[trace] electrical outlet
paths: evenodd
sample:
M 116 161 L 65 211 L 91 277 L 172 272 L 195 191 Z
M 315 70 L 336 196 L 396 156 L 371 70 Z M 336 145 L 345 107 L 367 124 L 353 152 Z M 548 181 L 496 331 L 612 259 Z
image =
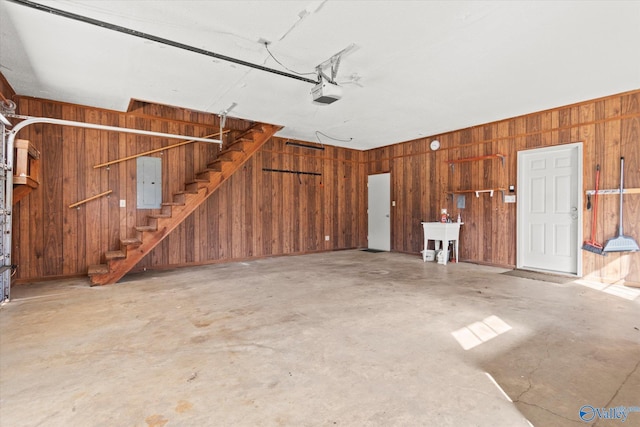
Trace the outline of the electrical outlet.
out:
M 516 195 L 505 195 L 504 198 L 504 203 L 516 203 Z
M 119 206 L 122 208 L 126 207 L 126 200 L 122 199 L 121 199 L 119 203 Z
M 395 207 L 396 205 L 396 201 L 392 201 L 392 206 Z
M 328 235 L 325 236 L 325 241 L 330 241 L 330 236 Z

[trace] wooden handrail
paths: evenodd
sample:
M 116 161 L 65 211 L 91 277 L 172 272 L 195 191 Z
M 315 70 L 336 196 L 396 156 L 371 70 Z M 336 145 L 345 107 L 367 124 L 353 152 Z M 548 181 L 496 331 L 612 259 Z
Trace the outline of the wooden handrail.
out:
M 195 142 L 195 140 L 187 140 L 182 142 L 167 146 L 162 147 L 133 155 L 111 161 L 92 166 L 94 169 L 122 162 L 143 156 L 166 150 Z M 202 138 L 209 138 L 220 135 L 220 131 L 215 133 L 211 134 Z M 222 132 L 222 136 L 223 135 L 231 131 L 227 130 Z
M 112 193 L 112 190 L 109 190 L 102 193 L 93 196 L 75 203 L 69 205 L 69 209 L 70 208 L 76 207 L 80 205 L 109 194 Z

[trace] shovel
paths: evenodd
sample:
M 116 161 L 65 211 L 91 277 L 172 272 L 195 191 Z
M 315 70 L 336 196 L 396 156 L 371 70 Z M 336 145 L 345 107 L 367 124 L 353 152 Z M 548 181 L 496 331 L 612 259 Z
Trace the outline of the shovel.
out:
M 623 191 L 624 183 L 623 185 L 624 167 L 624 157 L 620 157 L 620 192 L 619 211 L 620 209 L 619 218 L 619 227 L 618 236 L 608 241 L 604 247 L 603 252 L 632 252 L 639 251 L 640 249 L 637 242 L 631 237 L 623 235 Z

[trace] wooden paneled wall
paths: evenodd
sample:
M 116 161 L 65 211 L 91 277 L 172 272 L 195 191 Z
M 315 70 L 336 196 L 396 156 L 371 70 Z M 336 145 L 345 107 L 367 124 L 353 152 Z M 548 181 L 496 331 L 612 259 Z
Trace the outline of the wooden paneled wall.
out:
M 351 248 L 366 246 L 366 152 L 330 147 L 322 151 L 288 146 L 282 138 L 272 138 L 251 160 L 141 262 L 135 270 L 172 267 L 269 256 Z M 20 202 L 14 209 L 14 264 L 18 265 L 16 280 L 25 282 L 39 279 L 86 274 L 88 265 L 101 263 L 104 251 L 118 249 L 120 238 L 131 237 L 134 226 L 143 224 L 146 214 L 158 211 L 136 210 L 136 160 L 98 169 L 92 167 L 97 164 L 175 143 L 179 141 L 52 125 L 33 125 L 22 130 L 19 138 L 31 140 L 41 152 L 41 186 Z M 215 115 L 133 101 L 128 114 L 39 99 L 20 97 L 18 105 L 20 114 L 56 118 L 188 135 L 203 136 L 219 131 L 218 117 Z M 163 200 L 168 200 L 217 154 L 218 144 L 195 143 L 154 155 L 162 158 Z M 70 209 L 67 205 L 107 190 L 114 191 L 110 196 L 91 201 L 77 209 Z M 229 118 L 225 126 L 240 131 L 251 126 L 250 122 Z M 266 172 L 262 169 L 278 169 L 320 173 L 321 176 Z M 126 207 L 120 208 L 120 200 L 125 200 Z
M 392 250 L 418 254 L 422 247 L 421 221 L 436 220 L 442 207 L 455 215 L 460 212 L 464 221 L 460 249 L 461 260 L 511 267 L 516 265 L 516 204 L 504 204 L 500 195 L 466 196 L 466 209 L 458 210 L 448 192 L 469 189 L 517 186 L 517 154 L 520 150 L 577 142 L 583 142 L 583 191 L 593 188 L 596 163 L 602 165 L 601 188 L 618 188 L 620 155 L 625 157 L 625 187 L 640 187 L 640 90 L 361 152 L 326 146 L 324 152 L 286 145 L 283 139 L 273 138 L 243 168 L 137 266 L 136 270 L 201 264 L 222 261 L 360 247 L 366 247 L 366 175 L 390 171 L 392 184 Z M 88 265 L 101 262 L 104 251 L 117 248 L 119 239 L 130 235 L 133 227 L 142 223 L 147 211 L 137 211 L 135 160 L 96 171 L 92 165 L 177 142 L 153 138 L 48 125 L 34 125 L 22 131 L 19 138 L 32 140 L 42 154 L 41 186 L 14 208 L 14 264 L 18 264 L 17 281 L 85 274 Z M 136 101 L 131 102 L 129 112 L 123 113 L 25 97 L 16 97 L 20 114 L 42 116 L 192 135 L 208 135 L 219 130 L 216 115 Z M 163 198 L 167 200 L 218 152 L 217 145 L 193 144 L 156 155 L 163 158 Z M 610 282 L 623 280 L 640 284 L 640 254 L 609 254 L 606 258 L 581 250 L 584 276 Z M 602 243 L 617 235 L 618 196 L 601 196 L 597 240 Z M 624 233 L 640 240 L 640 195 L 626 195 Z M 504 167 L 499 159 L 455 164 L 453 172 L 447 161 L 500 153 L 506 155 Z M 74 210 L 67 205 L 111 188 L 113 195 L 94 201 Z M 591 211 L 583 207 L 583 238 L 590 236 Z M 319 176 L 267 172 L 262 169 L 296 170 L 323 174 Z M 239 131 L 250 126 L 250 122 L 229 118 L 228 127 Z M 432 139 L 441 140 L 441 149 L 433 153 L 428 146 Z M 3 94 L 15 96 L 9 85 L 1 78 Z M 119 200 L 126 200 L 126 208 L 119 208 Z
M 391 172 L 392 198 L 397 204 L 392 209 L 392 250 L 418 254 L 423 245 L 420 221 L 436 221 L 442 207 L 454 215 L 461 213 L 464 224 L 461 234 L 460 260 L 512 267 L 516 266 L 516 204 L 504 204 L 500 194 L 494 197 L 466 194 L 466 209 L 457 209 L 449 191 L 517 186 L 517 152 L 523 150 L 576 142 L 583 142 L 584 190 L 594 189 L 596 163 L 602 165 L 600 188 L 619 188 L 619 158 L 625 157 L 625 188 L 640 187 L 640 90 L 559 108 L 388 146 L 368 151 L 368 174 Z M 632 283 L 640 283 L 640 253 L 610 254 L 605 257 L 581 250 L 584 276 L 610 282 L 625 280 Z M 603 243 L 617 235 L 619 196 L 601 196 L 598 217 L 598 241 Z M 624 195 L 624 233 L 640 241 L 640 195 Z M 493 154 L 506 154 L 504 167 L 498 158 L 455 164 L 453 172 L 447 161 Z M 585 239 L 590 236 L 592 210 L 586 210 L 586 196 L 583 208 L 583 234 Z M 429 150 L 429 143 L 434 139 L 441 141 L 441 149 L 436 152 Z

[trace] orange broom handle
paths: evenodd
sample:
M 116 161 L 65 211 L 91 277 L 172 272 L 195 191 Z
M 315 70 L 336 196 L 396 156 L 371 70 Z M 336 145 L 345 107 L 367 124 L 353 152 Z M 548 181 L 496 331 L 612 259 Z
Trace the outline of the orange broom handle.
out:
M 594 208 L 592 225 L 591 236 L 592 241 L 597 241 L 597 236 L 595 236 L 596 230 L 597 219 L 598 197 L 600 167 L 599 163 L 596 167 L 596 178 L 594 200 Z

